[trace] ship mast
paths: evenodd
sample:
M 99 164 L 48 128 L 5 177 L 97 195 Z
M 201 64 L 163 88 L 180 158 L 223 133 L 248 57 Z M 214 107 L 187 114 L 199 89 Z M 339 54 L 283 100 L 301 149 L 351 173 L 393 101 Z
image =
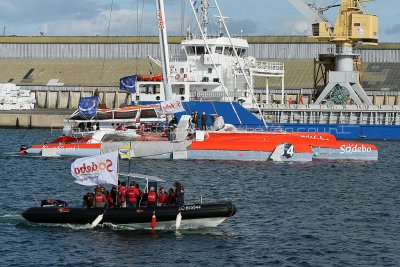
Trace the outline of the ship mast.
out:
M 156 14 L 158 22 L 159 33 L 160 45 L 161 56 L 162 68 L 163 82 L 164 86 L 165 98 L 166 101 L 171 100 L 172 96 L 172 89 L 171 84 L 169 80 L 170 73 L 169 58 L 167 35 L 165 15 L 164 6 L 164 0 L 156 0 Z
M 200 19 L 201 30 L 203 35 L 207 37 L 207 30 L 209 21 L 208 20 L 209 1 L 207 0 L 201 0 L 200 3 L 200 5 L 198 11 L 198 16 Z

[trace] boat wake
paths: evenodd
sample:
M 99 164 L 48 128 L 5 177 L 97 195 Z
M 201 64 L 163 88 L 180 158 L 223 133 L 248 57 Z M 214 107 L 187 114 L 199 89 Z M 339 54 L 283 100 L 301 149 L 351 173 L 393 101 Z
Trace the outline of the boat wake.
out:
M 13 214 L 6 214 L 4 215 L 0 215 L 0 225 L 3 224 L 5 224 L 16 225 L 20 223 L 27 223 L 27 222 L 21 215 Z

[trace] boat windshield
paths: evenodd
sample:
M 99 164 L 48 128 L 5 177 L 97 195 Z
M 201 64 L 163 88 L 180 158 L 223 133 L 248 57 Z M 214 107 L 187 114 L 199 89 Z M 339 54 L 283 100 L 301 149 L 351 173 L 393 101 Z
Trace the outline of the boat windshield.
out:
M 134 141 L 138 140 L 139 136 L 135 133 L 132 133 L 131 135 L 125 132 L 120 133 L 122 134 L 114 133 L 110 134 L 106 134 L 102 137 L 101 141 L 104 142 L 119 142 L 130 141 Z

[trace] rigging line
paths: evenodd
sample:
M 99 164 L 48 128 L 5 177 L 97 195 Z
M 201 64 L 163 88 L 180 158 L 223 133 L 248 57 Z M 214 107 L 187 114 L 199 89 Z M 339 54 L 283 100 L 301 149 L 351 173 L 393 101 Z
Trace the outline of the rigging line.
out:
M 103 57 L 102 68 L 100 80 L 100 84 L 98 85 L 102 85 L 104 73 L 105 64 L 107 49 L 107 47 L 109 36 L 111 24 L 111 21 L 113 9 L 114 0 L 111 0 L 111 3 L 109 17 L 108 26 L 107 30 L 106 41 L 104 45 L 104 53 Z
M 126 23 L 124 31 L 123 36 L 126 36 L 127 34 L 128 26 L 132 16 L 134 12 L 135 4 L 135 0 L 133 0 L 132 3 L 131 9 Z
M 144 0 L 142 0 L 142 4 L 140 14 L 139 11 L 139 0 L 137 0 L 136 11 L 137 16 L 136 19 L 136 29 L 137 45 L 136 52 L 135 50 L 136 56 L 135 60 L 136 64 L 136 68 L 135 71 L 137 74 L 139 70 L 138 69 L 139 62 L 138 61 L 141 56 L 139 56 L 139 49 L 138 49 L 141 42 L 140 41 L 142 33 L 143 23 L 144 2 Z

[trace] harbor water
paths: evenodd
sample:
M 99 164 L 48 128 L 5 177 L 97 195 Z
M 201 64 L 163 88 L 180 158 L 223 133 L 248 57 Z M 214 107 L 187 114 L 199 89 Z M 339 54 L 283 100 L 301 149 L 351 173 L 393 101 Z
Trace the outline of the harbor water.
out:
M 0 237 L 1 249 L 0 266 L 212 266 L 400 266 L 400 184 L 398 151 L 400 147 L 399 142 L 372 142 L 378 146 L 380 155 L 378 162 L 326 161 L 316 161 L 308 163 L 260 163 L 248 162 L 131 160 L 131 171 L 158 176 L 168 180 L 163 186 L 169 188 L 178 180 L 185 185 L 186 202 L 210 202 L 232 200 L 237 207 L 237 214 L 215 229 L 195 229 L 172 231 L 131 230 L 110 225 L 89 229 L 88 225 L 79 226 L 61 225 L 40 225 L 27 222 L 20 214 L 29 207 L 36 205 L 31 195 L 36 192 L 52 192 L 56 198 L 67 201 L 70 206 L 80 206 L 84 194 L 93 188 L 77 185 L 69 172 L 73 158 L 46 158 L 17 154 L 20 145 L 40 143 L 60 134 L 49 130 L 28 130 L 0 129 L 1 184 L 0 189 Z M 128 161 L 121 161 L 121 171 L 127 171 Z

